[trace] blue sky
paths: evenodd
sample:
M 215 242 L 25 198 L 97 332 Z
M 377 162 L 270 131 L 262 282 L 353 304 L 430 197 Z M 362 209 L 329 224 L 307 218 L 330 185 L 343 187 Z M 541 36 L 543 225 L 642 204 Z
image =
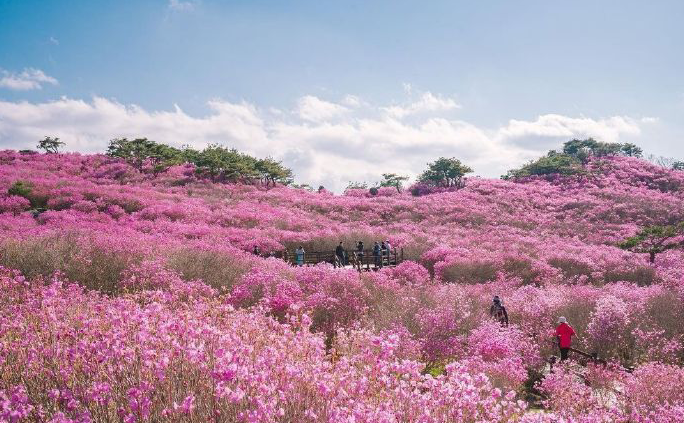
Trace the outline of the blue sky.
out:
M 684 111 L 684 1 L 578 1 L 572 2 L 522 1 L 459 2 L 371 1 L 102 1 L 0 0 L 0 149 L 33 147 L 37 134 L 61 136 L 73 151 L 103 151 L 109 139 L 116 136 L 145 136 L 174 144 L 204 145 L 218 141 L 259 155 L 270 154 L 292 166 L 302 182 L 323 183 L 337 189 L 351 179 L 371 180 L 382 172 L 396 171 L 414 175 L 439 154 L 469 159 L 478 174 L 494 177 L 573 136 L 593 136 L 610 141 L 632 141 L 654 154 L 683 157 Z

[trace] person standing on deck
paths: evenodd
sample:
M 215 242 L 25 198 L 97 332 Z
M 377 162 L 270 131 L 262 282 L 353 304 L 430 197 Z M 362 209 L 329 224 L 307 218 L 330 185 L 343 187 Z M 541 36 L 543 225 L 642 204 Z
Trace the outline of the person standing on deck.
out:
M 374 245 L 373 252 L 374 260 L 375 264 L 375 268 L 382 267 L 382 250 L 380 244 L 376 241 Z
M 391 249 L 391 245 L 388 239 L 387 241 L 386 239 L 385 243 L 387 251 L 387 264 L 390 265 L 391 263 L 390 259 L 392 251 Z
M 357 259 L 358 269 L 360 271 L 363 264 L 364 252 L 364 245 L 362 241 L 358 241 L 356 249 L 356 255 Z
M 387 251 L 387 247 L 384 241 L 382 241 L 380 246 L 381 248 L 381 262 L 384 266 L 386 256 L 388 257 Z M 389 265 L 389 261 L 387 264 Z
M 558 325 L 555 332 L 560 350 L 561 357 L 561 361 L 568 359 L 568 354 L 572 344 L 572 336 L 575 336 L 576 334 L 573 328 L 567 323 L 567 319 L 561 315 L 558 320 Z
M 346 252 L 343 245 L 343 242 L 340 242 L 338 246 L 336 248 L 335 253 L 338 260 L 339 265 L 342 267 L 346 265 L 346 259 L 345 261 Z
M 303 266 L 304 262 L 305 251 L 302 246 L 300 246 L 295 250 L 295 254 L 296 262 L 297 266 Z

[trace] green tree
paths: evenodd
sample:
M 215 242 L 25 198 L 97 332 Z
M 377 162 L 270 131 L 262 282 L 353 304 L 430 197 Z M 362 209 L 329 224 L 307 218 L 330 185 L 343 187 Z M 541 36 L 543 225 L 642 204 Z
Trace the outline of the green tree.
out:
M 623 155 L 634 157 L 641 157 L 642 149 L 633 144 L 608 143 L 598 141 L 592 138 L 582 140 L 574 139 L 564 143 L 561 151 L 551 150 L 547 155 L 532 161 L 517 169 L 510 170 L 506 175 L 502 176 L 503 179 L 517 178 L 535 175 L 549 175 L 553 174 L 566 175 L 586 174 L 585 166 L 591 157 L 599 157 Z
M 624 143 L 626 144 L 622 144 L 621 151 L 625 156 L 641 158 L 643 154 L 643 150 L 641 148 L 634 144 L 630 143 Z
M 463 164 L 457 158 L 449 158 L 441 157 L 434 162 L 428 164 L 428 168 L 419 176 L 419 181 L 436 186 L 445 187 L 459 187 L 463 185 L 463 177 L 468 173 L 474 171 L 469 167 Z
M 155 175 L 166 170 L 170 167 L 184 162 L 183 152 L 179 149 L 144 138 L 138 138 L 131 140 L 124 138 L 119 138 L 110 140 L 107 152 L 109 156 L 121 158 L 125 160 L 134 167 L 142 172 L 149 168 Z
M 619 143 L 612 143 L 598 142 L 595 147 L 591 151 L 591 155 L 598 157 L 612 156 L 616 156 L 622 154 L 624 145 Z
M 261 180 L 267 187 L 271 184 L 274 186 L 278 183 L 285 185 L 288 185 L 293 182 L 293 175 L 291 169 L 284 167 L 280 161 L 277 161 L 269 157 L 257 160 L 255 164 L 255 168 L 258 173 Z
M 589 157 L 594 156 L 600 157 L 607 156 L 615 156 L 624 153 L 623 149 L 625 145 L 618 143 L 614 143 L 600 142 L 592 138 L 582 140 L 574 139 L 565 143 L 564 142 L 562 153 L 573 157 L 579 160 L 583 163 L 586 163 Z M 639 148 L 632 144 L 632 146 L 637 149 Z
M 198 174 L 211 177 L 215 181 L 225 181 L 234 182 L 251 183 L 258 179 L 260 175 L 256 167 L 257 159 L 229 148 L 216 144 L 212 144 L 207 147 L 198 154 L 194 163 L 196 165 Z
M 37 146 L 38 149 L 44 150 L 46 154 L 55 154 L 59 153 L 60 148 L 66 144 L 58 138 L 54 138 L 46 136 L 43 140 L 40 140 Z
M 407 176 L 402 176 L 392 173 L 382 173 L 383 180 L 379 183 L 380 187 L 395 187 L 399 193 L 403 187 L 403 183 L 409 179 Z
M 587 139 L 583 140 L 574 139 L 564 143 L 563 146 L 562 153 L 577 159 L 584 164 L 591 154 L 592 149 L 594 149 L 598 144 L 598 142 L 592 138 Z
M 548 155 L 528 163 L 519 169 L 511 170 L 503 179 L 526 177 L 531 176 L 541 176 L 554 174 L 567 175 L 575 175 L 583 172 L 582 164 L 580 160 L 567 154 L 551 151 Z
M 279 184 L 290 184 L 293 179 L 292 171 L 282 165 L 282 163 L 271 158 L 259 159 L 226 147 L 216 144 L 209 145 L 201 151 L 185 146 L 179 149 L 144 138 L 138 138 L 131 140 L 124 138 L 118 138 L 110 141 L 107 152 L 108 156 L 117 157 L 123 159 L 141 172 L 152 171 L 155 175 L 166 170 L 171 166 L 184 163 L 191 163 L 195 165 L 197 174 L 209 177 L 215 181 L 223 181 L 249 183 L 260 182 L 267 186 Z
M 655 263 L 656 254 L 661 253 L 670 249 L 678 248 L 682 246 L 682 242 L 680 239 L 684 234 L 684 222 L 676 225 L 656 226 L 647 227 L 638 232 L 636 235 L 628 238 L 619 244 L 620 248 L 637 253 L 649 253 L 649 263 Z

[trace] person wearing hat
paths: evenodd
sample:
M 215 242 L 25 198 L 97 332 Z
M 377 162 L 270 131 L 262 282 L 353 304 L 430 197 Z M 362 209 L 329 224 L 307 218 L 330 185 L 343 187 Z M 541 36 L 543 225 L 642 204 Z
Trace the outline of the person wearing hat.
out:
M 568 354 L 572 344 L 572 336 L 575 336 L 576 334 L 573 328 L 567 323 L 567 319 L 561 315 L 558 320 L 558 325 L 556 328 L 556 336 L 557 338 L 561 356 L 561 361 L 568 359 Z
M 492 304 L 490 308 L 490 317 L 496 320 L 503 326 L 508 326 L 508 317 L 506 309 L 503 305 L 502 301 L 498 295 L 495 295 L 493 298 Z

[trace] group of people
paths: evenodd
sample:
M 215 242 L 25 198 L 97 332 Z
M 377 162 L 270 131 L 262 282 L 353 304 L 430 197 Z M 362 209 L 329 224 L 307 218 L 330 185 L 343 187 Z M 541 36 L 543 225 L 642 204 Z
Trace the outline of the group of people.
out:
M 560 360 L 563 361 L 567 360 L 569 353 L 572 348 L 572 337 L 576 335 L 575 331 L 568 323 L 566 317 L 560 315 L 555 332 L 555 336 L 560 352 Z M 490 309 L 490 317 L 499 322 L 503 326 L 508 326 L 509 322 L 508 313 L 499 295 L 494 295 Z
M 371 252 L 374 259 L 374 264 L 376 268 L 382 268 L 385 264 L 389 265 L 391 263 L 390 256 L 393 248 L 388 240 L 380 242 L 375 242 Z M 343 267 L 350 264 L 350 257 L 348 252 L 344 245 L 344 242 L 340 242 L 336 248 L 333 261 L 334 267 Z M 360 270 L 366 254 L 366 250 L 363 241 L 358 241 L 352 253 L 354 258 L 353 263 Z M 295 265 L 300 266 L 305 265 L 305 251 L 302 245 L 295 250 Z
M 375 268 L 381 268 L 385 265 L 393 264 L 390 258 L 392 253 L 392 247 L 388 239 L 380 242 L 376 241 L 370 253 L 372 255 Z M 333 262 L 334 267 L 343 267 L 350 264 L 350 257 L 344 245 L 344 242 L 340 242 L 335 251 Z M 363 241 L 358 241 L 352 253 L 353 263 L 360 271 L 365 259 L 366 251 Z M 304 248 L 301 244 L 294 252 L 294 264 L 298 266 L 304 266 L 305 262 L 306 252 Z M 258 256 L 263 256 L 259 246 L 255 245 L 252 252 Z M 285 251 L 285 258 L 287 261 L 287 251 Z M 272 252 L 270 256 L 275 256 Z
M 390 257 L 393 248 L 388 240 L 380 242 L 375 241 L 371 251 L 375 268 L 381 268 L 386 264 L 391 264 Z M 364 261 L 365 253 L 365 247 L 363 241 L 358 241 L 354 253 L 356 259 L 355 263 L 360 271 Z M 341 241 L 336 250 L 336 262 L 343 266 L 348 264 L 348 255 Z

